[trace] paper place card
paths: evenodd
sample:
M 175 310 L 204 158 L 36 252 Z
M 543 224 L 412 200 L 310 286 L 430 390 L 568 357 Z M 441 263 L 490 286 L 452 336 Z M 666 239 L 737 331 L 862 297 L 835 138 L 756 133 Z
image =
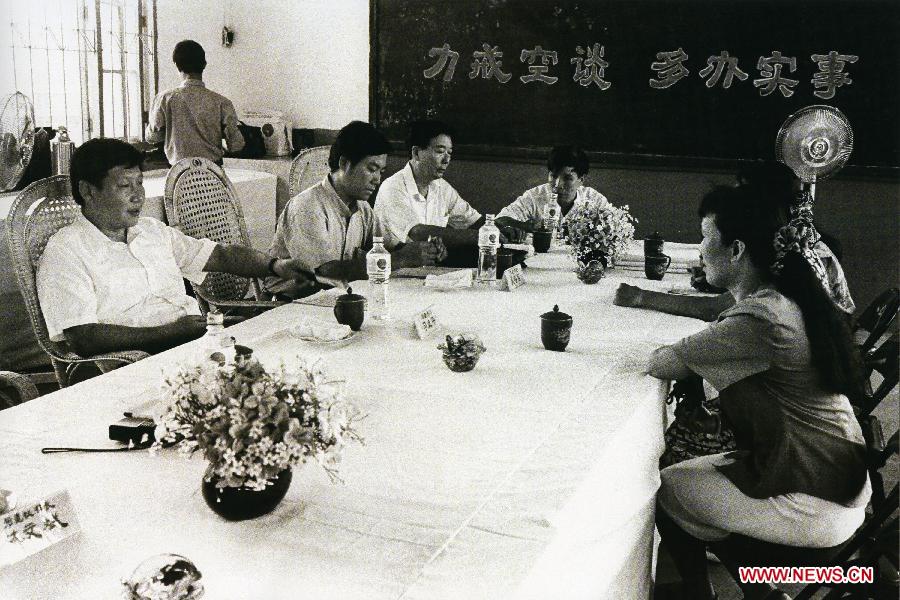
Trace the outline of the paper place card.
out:
M 423 310 L 414 317 L 414 326 L 417 334 L 420 339 L 425 339 L 434 335 L 439 330 L 439 324 L 433 309 L 433 305 Z
M 0 539 L 0 566 L 9 565 L 34 554 L 75 534 L 80 531 L 74 507 L 68 492 L 64 490 L 56 493 L 36 503 L 0 515 L 3 523 L 2 539 Z
M 503 280 L 506 290 L 512 292 L 526 283 L 524 273 L 520 264 L 514 266 L 507 269 L 506 270 L 503 275 Z

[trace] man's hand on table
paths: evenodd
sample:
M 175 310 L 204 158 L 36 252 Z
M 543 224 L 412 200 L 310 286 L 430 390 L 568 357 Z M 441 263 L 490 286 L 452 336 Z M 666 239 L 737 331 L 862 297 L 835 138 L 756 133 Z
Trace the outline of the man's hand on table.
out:
M 184 315 L 168 325 L 171 329 L 174 335 L 182 336 L 183 338 L 188 340 L 202 337 L 206 331 L 206 318 L 201 315 Z
M 315 275 L 304 269 L 299 260 L 295 259 L 280 259 L 274 262 L 272 269 L 276 275 L 282 279 L 289 281 L 294 281 L 296 287 L 292 288 L 302 295 L 302 291 L 314 289 L 317 285 Z
M 628 307 L 641 307 L 642 297 L 642 289 L 625 283 L 621 283 L 616 291 L 613 302 L 614 305 Z
M 392 260 L 396 267 L 408 267 L 431 266 L 438 263 L 446 258 L 447 252 L 441 238 L 435 236 L 426 241 L 412 241 L 408 242 L 401 248 L 395 251 L 392 255 Z

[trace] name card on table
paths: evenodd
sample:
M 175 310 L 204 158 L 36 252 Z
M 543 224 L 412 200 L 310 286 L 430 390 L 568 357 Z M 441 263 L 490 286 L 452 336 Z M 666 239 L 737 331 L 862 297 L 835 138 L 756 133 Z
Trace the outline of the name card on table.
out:
M 526 283 L 523 270 L 520 263 L 514 266 L 507 269 L 506 270 L 503 275 L 503 280 L 506 290 L 512 292 Z
M 68 492 L 64 490 L 56 493 L 40 501 L 0 515 L 3 524 L 2 539 L 0 539 L 0 566 L 10 565 L 72 536 L 80 531 L 74 507 Z
M 429 306 L 414 317 L 414 325 L 416 332 L 420 339 L 425 339 L 431 337 L 437 332 L 439 325 L 432 306 Z

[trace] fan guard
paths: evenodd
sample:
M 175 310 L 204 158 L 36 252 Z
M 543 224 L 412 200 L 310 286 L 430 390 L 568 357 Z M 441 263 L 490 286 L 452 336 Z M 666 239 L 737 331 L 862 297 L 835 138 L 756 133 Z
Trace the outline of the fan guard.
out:
M 28 98 L 20 92 L 15 92 L 0 100 L 0 191 L 6 191 L 13 190 L 19 182 L 31 160 L 35 135 L 33 106 Z
M 790 115 L 781 126 L 776 138 L 776 159 L 790 167 L 804 184 L 811 184 L 826 178 L 840 170 L 846 163 L 853 149 L 853 133 L 847 118 L 839 109 L 828 105 L 813 105 L 804 108 Z

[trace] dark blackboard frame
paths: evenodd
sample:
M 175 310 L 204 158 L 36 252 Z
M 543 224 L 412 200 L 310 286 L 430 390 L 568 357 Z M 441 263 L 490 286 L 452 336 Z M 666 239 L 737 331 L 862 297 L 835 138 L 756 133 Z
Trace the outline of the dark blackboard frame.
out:
M 711 156 L 683 156 L 661 153 L 619 152 L 594 151 L 589 153 L 593 160 L 614 167 L 662 170 L 732 171 L 739 165 L 760 158 L 727 158 Z M 542 145 L 529 145 L 525 146 L 510 144 L 489 145 L 485 144 L 468 144 L 463 141 L 456 144 L 456 153 L 459 158 L 495 160 L 500 159 L 531 162 L 542 160 L 550 147 Z M 383 4 L 392 0 L 370 0 L 370 120 L 378 126 L 384 125 L 379 121 L 384 107 L 379 92 L 382 76 L 379 67 L 382 49 L 379 42 L 381 9 Z M 851 156 L 851 163 L 838 175 L 842 178 L 871 178 L 900 180 L 900 166 L 854 164 Z M 389 135 L 397 153 L 402 154 L 406 152 L 404 142 L 396 132 L 388 131 Z M 898 125 L 898 139 L 900 139 L 900 125 Z M 465 60 L 461 56 L 460 63 Z

